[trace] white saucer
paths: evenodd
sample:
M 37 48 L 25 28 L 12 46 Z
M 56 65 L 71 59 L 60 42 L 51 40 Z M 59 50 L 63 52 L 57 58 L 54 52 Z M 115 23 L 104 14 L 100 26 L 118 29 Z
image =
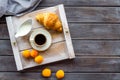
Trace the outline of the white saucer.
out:
M 47 50 L 50 46 L 52 42 L 52 38 L 51 35 L 47 30 L 40 28 L 41 29 L 37 29 L 33 30 L 32 34 L 31 34 L 29 39 L 31 46 L 35 49 L 39 51 L 43 51 Z M 34 40 L 36 35 L 38 35 L 39 34 L 43 34 L 46 38 L 46 42 L 42 45 L 38 45 L 34 42 L 36 41 Z

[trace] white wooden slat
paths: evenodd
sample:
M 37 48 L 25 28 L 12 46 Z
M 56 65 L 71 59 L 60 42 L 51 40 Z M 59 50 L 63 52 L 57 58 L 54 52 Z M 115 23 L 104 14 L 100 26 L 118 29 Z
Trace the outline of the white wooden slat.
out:
M 23 68 L 21 61 L 20 54 L 19 56 L 19 51 L 16 40 L 14 34 L 15 36 L 14 27 L 12 23 L 12 17 L 8 17 L 6 18 L 7 22 L 8 30 L 9 34 L 12 47 L 14 55 L 15 60 L 16 62 L 17 70 L 22 70 Z
M 66 16 L 65 13 L 64 6 L 62 4 L 58 6 L 59 8 L 59 12 L 61 20 L 63 27 L 64 34 L 65 38 L 68 51 L 68 55 L 70 59 L 75 58 L 75 56 L 72 43 L 69 29 Z

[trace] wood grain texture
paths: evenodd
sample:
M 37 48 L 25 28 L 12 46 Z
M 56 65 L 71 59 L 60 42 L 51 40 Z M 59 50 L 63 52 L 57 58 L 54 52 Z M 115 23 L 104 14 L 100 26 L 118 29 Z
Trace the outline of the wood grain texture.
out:
M 119 80 L 119 78 L 120 74 L 118 73 L 65 73 L 65 75 L 64 79 L 61 80 L 97 80 L 95 79 L 100 80 Z M 29 73 L 31 72 L 27 73 L 23 73 L 15 72 L 11 72 L 5 73 L 7 72 L 1 72 L 0 75 L 0 80 L 17 80 L 15 79 L 20 80 L 56 80 L 55 74 L 54 72 L 50 78 L 44 78 L 40 75 L 41 73 L 42 72 L 36 73 Z
M 73 45 L 76 55 L 120 55 L 120 41 L 118 40 L 114 41 L 110 40 L 73 40 Z
M 86 24 L 74 23 L 70 23 L 69 25 L 72 38 L 75 39 L 73 38 L 82 39 L 120 39 L 120 24 Z
M 0 56 L 4 55 L 8 56 L 6 55 L 13 55 L 13 53 L 11 45 L 9 40 L 0 40 Z
M 0 24 L 0 39 L 9 39 L 8 29 L 7 28 L 7 24 Z M 1 21 L 0 20 L 0 22 L 1 22 Z
M 18 46 L 16 43 L 15 34 L 14 36 L 15 32 L 14 30 L 15 26 L 14 28 L 13 23 L 10 17 L 8 18 L 6 18 L 8 27 L 8 31 L 10 35 L 10 41 L 12 49 L 14 54 L 14 58 L 17 66 L 16 65 L 17 69 L 18 70 L 22 70 L 22 66 L 21 59 L 19 55 L 19 51 Z
M 75 58 L 74 49 L 73 51 L 73 46 L 72 42 L 69 28 L 67 20 L 65 11 L 64 6 L 65 5 L 60 5 L 59 8 L 59 13 L 61 17 L 60 17 L 62 24 L 64 36 L 66 41 L 66 45 L 69 55 L 68 54 L 69 58 L 70 59 Z
M 39 8 L 41 6 L 51 6 L 59 4 L 64 4 L 66 6 L 78 6 L 76 7 L 81 6 L 119 6 L 120 5 L 120 1 L 118 0 L 43 0 L 41 4 L 39 4 Z
M 120 56 L 120 41 L 118 40 L 84 40 L 74 39 L 76 40 L 72 40 L 75 53 L 77 56 L 82 55 L 91 55 L 89 56 L 96 55 L 102 55 L 102 56 L 106 55 L 110 56 L 108 55 L 115 55 Z M 0 40 L 0 55 L 6 56 L 9 55 L 13 55 L 13 54 L 10 42 L 9 40 Z M 4 54 L 3 52 L 4 50 Z
M 95 57 L 78 57 L 78 56 L 73 60 L 66 60 L 62 61 L 49 64 L 45 65 L 32 68 L 25 70 L 25 72 L 38 72 L 47 67 L 48 68 L 49 68 L 54 72 L 55 72 L 59 69 L 63 69 L 66 72 L 74 73 L 78 72 L 76 73 L 85 72 L 103 72 L 101 73 L 108 72 L 120 72 L 119 67 L 120 69 L 120 57 L 105 57 L 101 58 Z M 0 71 L 8 72 L 10 71 L 14 72 L 12 71 L 17 71 L 16 68 L 15 62 L 13 56 L 0 56 L 0 67 L 1 65 Z
M 120 8 L 118 7 L 67 7 L 66 10 L 66 14 L 69 22 L 105 22 L 103 23 L 108 22 L 113 22 L 111 23 L 115 22 L 119 22 L 120 18 L 119 11 L 120 13 Z
M 120 24 L 87 24 L 73 23 L 69 23 L 70 33 L 73 40 L 75 38 L 80 39 L 120 39 Z M 0 39 L 9 39 L 9 33 L 8 35 L 7 25 L 5 24 L 0 24 Z

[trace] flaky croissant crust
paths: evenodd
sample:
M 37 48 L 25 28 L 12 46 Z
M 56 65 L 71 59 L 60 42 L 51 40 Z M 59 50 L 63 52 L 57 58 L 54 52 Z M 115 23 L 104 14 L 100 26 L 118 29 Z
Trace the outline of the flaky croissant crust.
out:
M 46 12 L 47 13 L 43 13 L 37 14 L 36 19 L 36 20 L 42 24 L 42 26 L 43 24 L 46 29 L 50 29 L 55 30 L 59 32 L 62 32 L 62 26 L 61 21 L 60 21 L 58 16 L 54 13 Z

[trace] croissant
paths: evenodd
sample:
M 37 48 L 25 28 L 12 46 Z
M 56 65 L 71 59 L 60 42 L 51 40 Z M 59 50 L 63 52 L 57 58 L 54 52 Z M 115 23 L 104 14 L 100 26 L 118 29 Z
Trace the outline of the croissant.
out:
M 62 32 L 62 24 L 58 17 L 55 13 L 45 12 L 47 13 L 41 13 L 36 15 L 36 20 L 40 23 L 47 29 L 55 30 L 59 32 Z

